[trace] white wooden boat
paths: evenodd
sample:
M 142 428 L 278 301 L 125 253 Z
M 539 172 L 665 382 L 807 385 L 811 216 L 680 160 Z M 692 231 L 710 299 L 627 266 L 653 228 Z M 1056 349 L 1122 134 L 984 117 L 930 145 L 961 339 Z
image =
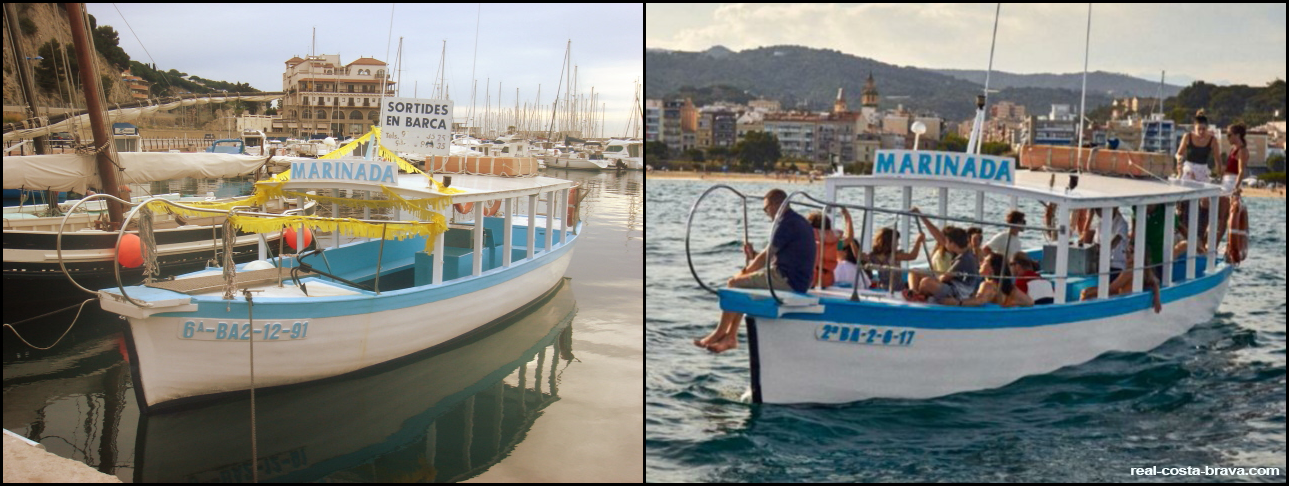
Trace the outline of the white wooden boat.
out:
M 444 176 L 435 176 L 433 184 L 423 174 L 398 174 L 394 163 L 356 159 L 296 159 L 289 180 L 259 184 L 285 191 L 326 190 L 384 190 L 412 203 L 428 201 L 471 204 L 468 218 L 461 217 L 446 227 L 437 226 L 451 209 L 433 209 L 426 212 L 400 211 L 393 221 L 362 221 L 354 223 L 388 227 L 427 225 L 435 242 L 428 254 L 426 234 L 403 235 L 401 240 L 374 239 L 340 244 L 338 234 L 318 258 L 306 253 L 319 275 L 285 279 L 239 280 L 238 288 L 263 292 L 249 300 L 241 294 L 226 300 L 218 272 L 188 274 L 169 282 L 99 291 L 102 308 L 129 318 L 128 341 L 139 403 L 148 411 L 250 388 L 249 343 L 256 342 L 255 387 L 269 387 L 307 382 L 349 373 L 441 345 L 481 331 L 487 324 L 543 295 L 563 277 L 577 239 L 577 223 L 568 219 L 577 212 L 567 201 L 574 182 L 546 177 L 516 178 L 452 175 L 450 188 L 464 192 L 448 195 Z M 274 258 L 275 266 L 293 269 L 301 266 L 297 258 Z M 345 224 L 350 222 L 304 217 L 304 225 Z M 526 208 L 526 218 L 515 217 L 518 208 Z M 409 220 L 413 213 L 422 215 L 423 222 Z
M 412 479 L 455 481 L 471 478 L 510 455 L 546 408 L 560 399 L 555 369 L 572 357 L 570 324 L 577 311 L 571 284 L 566 279 L 529 306 L 506 318 L 483 336 L 334 380 L 256 394 L 259 478 L 263 480 L 308 482 L 360 477 L 391 481 Z M 246 427 L 214 427 L 210 424 L 247 424 L 248 404 L 246 399 L 215 402 L 171 413 L 145 415 L 139 420 L 135 482 L 165 482 L 250 481 L 252 464 Z M 372 464 L 380 464 L 380 473 L 372 478 Z
M 1233 267 L 1217 256 L 1217 217 L 1209 220 L 1207 253 L 1198 254 L 1193 243 L 1181 259 L 1173 261 L 1171 251 L 1163 251 L 1160 313 L 1152 309 L 1152 293 L 1143 290 L 1143 265 L 1134 265 L 1132 291 L 1108 298 L 1110 251 L 1100 251 L 1097 272 L 1081 275 L 1070 268 L 1070 211 L 1095 208 L 1132 208 L 1137 229 L 1146 227 L 1147 206 L 1163 205 L 1163 249 L 1173 248 L 1175 202 L 1189 205 L 1186 241 L 1196 242 L 1200 199 L 1217 208 L 1220 186 L 1176 181 L 1134 180 L 1093 175 L 1057 174 L 1016 170 L 1012 159 L 954 153 L 879 150 L 875 175 L 828 177 L 826 201 L 813 201 L 831 211 L 840 206 L 849 207 L 859 221 L 864 210 L 900 214 L 904 249 L 918 230 L 909 210 L 914 188 L 938 191 L 940 217 L 946 217 L 949 197 L 975 196 L 976 210 L 970 224 L 1006 226 L 983 220 L 985 193 L 1012 199 L 1026 198 L 1057 205 L 1054 227 L 1029 228 L 1056 232 L 1055 256 L 1043 255 L 1044 249 L 1028 250 L 1034 259 L 1053 258 L 1056 267 L 1042 276 L 1055 284 L 1055 303 L 1030 307 L 957 307 L 905 301 L 898 292 L 814 287 L 807 293 L 735 289 L 719 289 L 721 309 L 747 315 L 752 401 L 768 403 L 840 403 L 873 398 L 927 398 L 1004 386 L 1020 378 L 1083 363 L 1111 351 L 1147 351 L 1209 319 L 1220 305 Z M 874 206 L 874 192 L 877 187 L 901 187 L 903 206 L 895 210 Z M 1134 262 L 1145 262 L 1146 231 L 1136 231 Z M 858 239 L 871 249 L 872 219 L 868 217 Z M 1097 299 L 1077 302 L 1079 291 L 1096 284 Z M 981 177 L 987 159 L 992 176 L 1007 168 L 1008 177 Z M 799 191 L 787 197 L 794 204 L 813 198 Z M 1110 218 L 1105 218 L 1097 231 L 1110 235 Z M 1072 190 L 1068 179 L 1081 179 Z M 844 203 L 856 200 L 862 190 L 862 203 Z M 970 159 L 970 175 L 963 170 Z

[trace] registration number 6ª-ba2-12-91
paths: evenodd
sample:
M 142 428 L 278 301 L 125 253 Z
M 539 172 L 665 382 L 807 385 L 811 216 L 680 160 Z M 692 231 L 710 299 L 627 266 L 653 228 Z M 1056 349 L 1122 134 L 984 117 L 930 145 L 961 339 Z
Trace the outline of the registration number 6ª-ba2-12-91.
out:
M 256 322 L 253 330 L 250 322 L 223 321 L 185 320 L 179 328 L 179 339 L 185 339 L 231 341 L 244 342 L 253 338 L 257 341 L 287 341 L 304 339 L 307 337 L 309 320 Z

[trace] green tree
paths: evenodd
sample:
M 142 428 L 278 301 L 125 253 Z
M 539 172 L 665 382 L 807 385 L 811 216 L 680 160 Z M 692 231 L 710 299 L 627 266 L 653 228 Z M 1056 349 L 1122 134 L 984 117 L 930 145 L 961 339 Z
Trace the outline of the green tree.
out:
M 660 141 L 654 141 L 645 143 L 645 157 L 648 159 L 653 159 L 659 162 L 663 162 L 669 160 L 668 148 L 666 144 Z
M 72 44 L 61 45 L 55 38 L 38 47 L 38 56 L 43 59 L 34 62 L 33 70 L 36 84 L 39 89 L 47 93 L 58 93 L 66 101 L 67 94 L 65 84 L 69 79 L 78 86 L 80 81 L 77 61 Z M 63 56 L 65 56 L 69 69 L 64 69 Z M 59 89 L 60 83 L 64 83 L 64 90 Z
M 996 156 L 1001 156 L 1011 152 L 1011 145 L 1005 142 L 986 142 L 981 145 L 981 153 Z
M 939 150 L 951 152 L 965 152 L 968 140 L 955 133 L 948 133 L 939 144 Z
M 1258 176 L 1258 179 L 1267 182 L 1277 182 L 1282 184 L 1285 183 L 1285 172 L 1270 172 Z
M 92 30 L 94 42 L 97 51 L 101 54 L 113 65 L 119 70 L 124 70 L 130 68 L 130 58 L 126 52 L 119 46 L 119 33 L 110 26 L 105 25 Z
M 1285 168 L 1285 156 L 1281 154 L 1276 154 L 1267 158 L 1267 167 L 1273 172 L 1284 172 Z
M 780 146 L 776 136 L 765 132 L 753 131 L 746 134 L 745 138 L 735 146 L 740 162 L 755 169 L 760 170 L 772 169 L 774 164 L 781 156 Z
M 19 19 L 20 28 L 24 35 L 31 36 L 37 33 L 38 29 L 36 25 L 30 18 L 24 16 Z
M 695 148 L 691 148 L 684 151 L 684 157 L 691 161 L 698 162 L 703 162 L 706 160 L 703 150 Z

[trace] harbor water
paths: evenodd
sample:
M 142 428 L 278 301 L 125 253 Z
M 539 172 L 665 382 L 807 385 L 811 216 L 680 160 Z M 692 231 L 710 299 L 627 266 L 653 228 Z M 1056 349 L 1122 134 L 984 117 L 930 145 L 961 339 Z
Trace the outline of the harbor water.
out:
M 716 356 L 691 344 L 714 329 L 720 312 L 715 296 L 699 288 L 686 262 L 685 221 L 693 202 L 714 182 L 651 180 L 645 196 L 648 207 L 646 258 L 646 472 L 648 481 L 775 482 L 950 481 L 954 482 L 1223 481 L 1285 482 L 1286 310 L 1286 208 L 1283 198 L 1248 198 L 1251 256 L 1233 274 L 1229 289 L 1214 318 L 1148 352 L 1109 352 L 1090 362 L 1022 379 L 1001 388 L 923 400 L 876 399 L 836 406 L 750 405 L 739 400 L 750 384 L 745 337 L 736 349 Z M 709 197 L 694 222 L 691 245 L 694 269 L 705 282 L 721 285 L 742 267 L 743 211 L 737 198 L 726 192 Z M 1133 476 L 1130 468 L 1167 467 L 1277 467 L 1279 475 L 1231 477 L 1218 474 L 1154 477 Z M 823 183 L 806 184 L 729 183 L 745 194 L 759 196 L 776 187 L 807 192 L 823 200 Z M 766 245 L 770 223 L 756 198 L 748 206 L 750 240 L 758 249 Z M 974 198 L 950 192 L 950 215 L 973 215 Z M 933 214 L 939 205 L 934 190 L 914 190 L 914 204 Z M 986 203 L 985 220 L 1002 221 L 1009 202 L 992 196 Z M 897 187 L 877 190 L 878 206 L 900 207 Z M 1020 201 L 1031 223 L 1041 222 L 1042 210 L 1035 201 Z M 1042 236 L 1027 231 L 1020 235 L 1027 248 L 1039 245 Z M 889 226 L 893 219 L 879 216 L 874 227 Z M 819 370 L 842 375 L 856 370 Z
M 643 300 L 643 175 L 638 172 L 591 172 L 550 170 L 546 175 L 583 182 L 588 194 L 581 213 L 586 224 L 564 281 L 536 301 L 505 319 L 492 331 L 463 343 L 337 379 L 258 392 L 255 405 L 259 480 L 282 482 L 451 482 L 455 481 L 634 482 L 643 481 Z M 4 428 L 42 444 L 52 453 L 77 460 L 127 482 L 250 482 L 252 475 L 250 396 L 213 401 L 171 412 L 140 416 L 123 337 L 124 322 L 90 302 L 66 337 L 46 352 L 27 347 L 7 330 L 3 345 Z M 76 314 L 75 308 L 16 327 L 23 337 L 40 347 L 56 342 Z M 5 299 L 5 323 L 58 308 L 36 309 Z

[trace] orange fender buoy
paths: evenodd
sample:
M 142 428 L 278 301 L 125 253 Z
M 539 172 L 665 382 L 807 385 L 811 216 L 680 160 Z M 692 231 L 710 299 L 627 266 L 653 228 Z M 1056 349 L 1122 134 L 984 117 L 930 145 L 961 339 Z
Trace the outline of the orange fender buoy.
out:
M 1228 238 L 1226 256 L 1228 262 L 1234 264 L 1242 262 L 1247 256 L 1248 234 L 1247 210 L 1238 196 L 1231 198 L 1230 214 L 1228 222 Z
M 468 214 L 473 210 L 474 203 L 458 203 L 454 204 L 455 210 L 463 214 Z
M 297 240 L 296 228 L 292 226 L 286 228 L 283 234 L 283 238 L 285 238 L 288 246 L 294 250 L 300 251 L 300 249 L 296 248 Z M 304 228 L 303 237 L 304 235 L 304 247 L 308 247 L 312 242 L 313 238 L 311 232 L 308 228 Z
M 120 264 L 128 268 L 136 268 L 143 264 L 143 257 L 140 239 L 137 235 L 126 233 L 122 238 L 117 249 L 117 259 Z
M 495 200 L 492 205 L 484 210 L 484 215 L 490 217 L 495 215 L 498 211 L 501 205 L 501 200 Z

